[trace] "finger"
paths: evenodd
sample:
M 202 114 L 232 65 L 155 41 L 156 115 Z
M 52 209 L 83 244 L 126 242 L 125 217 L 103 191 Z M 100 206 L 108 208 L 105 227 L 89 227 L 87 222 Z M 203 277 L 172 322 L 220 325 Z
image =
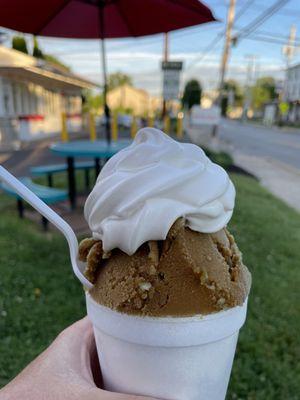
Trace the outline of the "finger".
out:
M 91 366 L 90 353 L 92 348 L 94 348 L 94 339 L 92 326 L 87 317 L 85 317 L 64 330 L 58 336 L 47 351 L 47 356 L 55 367 L 56 373 L 68 380 L 68 382 L 80 382 L 81 385 L 88 387 L 95 387 Z
M 76 372 L 75 380 L 84 377 L 85 377 L 87 388 L 87 395 L 86 400 L 159 400 L 153 398 L 142 396 L 138 396 L 111 392 L 97 388 L 94 379 L 95 379 L 98 387 L 101 387 L 102 380 L 95 342 L 92 326 L 87 317 L 86 317 L 72 325 L 60 334 L 62 342 L 66 342 L 67 350 L 72 356 L 74 360 L 67 360 L 73 364 L 68 365 L 73 367 Z M 78 354 L 81 354 L 80 363 L 78 360 Z
M 71 335 L 75 332 L 77 333 L 82 332 L 89 331 L 87 330 L 92 330 L 92 325 L 88 317 L 86 316 L 81 319 L 77 321 L 62 331 L 58 337 L 66 335 Z

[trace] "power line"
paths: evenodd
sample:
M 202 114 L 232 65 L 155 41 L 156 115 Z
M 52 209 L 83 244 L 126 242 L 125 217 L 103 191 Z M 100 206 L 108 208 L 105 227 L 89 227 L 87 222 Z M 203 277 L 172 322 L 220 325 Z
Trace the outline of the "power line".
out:
M 276 38 L 280 39 L 285 40 L 287 41 L 289 37 L 290 36 L 286 36 L 282 34 L 277 34 L 273 32 L 263 30 L 260 30 L 256 31 L 256 34 L 269 36 L 270 37 Z
M 190 63 L 190 65 L 185 68 L 186 71 L 190 70 L 194 65 L 200 63 L 216 46 L 223 38 L 226 30 L 222 30 L 205 48 L 200 56 Z M 235 19 L 234 23 L 236 23 L 253 3 L 253 0 L 247 0 L 237 13 Z
M 197 64 L 203 60 L 216 46 L 224 36 L 224 31 L 222 31 L 210 42 L 208 46 L 205 47 L 202 54 L 189 64 L 185 69 L 185 71 L 187 71 L 191 69 L 195 64 Z
M 157 44 L 157 45 L 162 43 L 162 39 L 161 34 L 157 34 L 155 38 L 154 37 L 144 38 L 139 38 L 133 39 L 128 42 L 127 43 L 128 39 L 117 39 L 120 41 L 124 40 L 124 42 L 111 47 L 113 48 L 107 50 L 111 53 L 118 52 L 121 48 L 126 50 L 135 47 L 144 47 L 151 46 Z M 199 29 L 204 27 L 198 26 L 194 27 L 186 28 L 189 30 L 182 30 L 171 32 L 172 39 L 180 39 L 183 37 L 188 36 L 195 33 L 195 28 Z M 66 52 L 60 51 L 56 52 L 55 51 L 50 54 L 57 56 L 66 56 L 75 54 L 72 51 Z M 99 50 L 87 49 L 83 51 L 76 52 L 76 54 L 84 54 L 92 52 L 97 52 Z M 206 26 L 204 30 L 216 29 L 220 29 L 220 26 L 216 25 L 211 25 L 210 27 Z
M 159 44 L 161 37 L 157 36 L 153 38 L 134 39 L 132 42 L 122 44 L 119 46 L 115 46 L 111 49 L 111 53 L 117 52 L 121 48 L 125 48 L 126 50 L 130 48 L 139 46 L 144 47 L 155 44 Z M 221 33 L 220 31 L 215 38 L 204 48 L 203 52 L 200 57 L 194 60 L 186 69 L 190 69 L 194 64 L 202 61 L 216 46 L 220 42 L 224 35 L 223 29 Z M 176 39 L 187 36 L 187 35 L 194 34 L 194 30 L 199 28 L 199 26 L 195 27 L 192 27 L 187 30 L 183 31 L 178 31 L 172 32 L 172 36 Z M 235 20 L 235 22 L 245 13 L 250 6 L 253 6 L 253 0 L 247 0 L 237 13 Z M 58 56 L 64 56 L 73 55 L 75 52 L 51 52 L 51 54 Z M 84 51 L 80 51 L 80 54 L 91 53 L 94 50 L 86 50 Z M 206 26 L 206 29 L 211 28 L 220 28 L 216 25 Z M 286 0 L 285 3 L 288 1 Z
M 185 70 L 188 71 L 196 64 L 200 63 L 206 56 L 212 52 L 221 41 L 224 36 L 224 29 L 216 35 L 216 36 L 203 50 L 202 54 L 191 62 L 186 68 Z M 137 46 L 145 47 L 150 45 L 157 44 L 161 41 L 161 36 L 156 36 L 155 38 L 151 37 L 152 38 L 135 39 L 131 42 L 122 44 L 119 46 L 114 46 L 111 51 L 112 53 L 117 52 L 120 48 L 127 49 Z M 253 36 L 247 38 L 250 40 L 272 43 L 283 44 L 281 41 L 263 36 L 259 34 L 268 35 L 269 37 L 269 33 L 256 31 L 256 32 L 260 35 L 252 37 Z M 237 13 L 235 20 L 235 22 L 245 14 L 249 7 L 254 5 L 254 0 L 247 0 L 240 8 Z M 179 38 L 195 33 L 193 32 L 200 27 L 192 27 L 188 29 L 190 30 L 182 31 L 172 32 L 172 36 L 176 39 L 181 39 Z M 278 8 L 272 11 L 272 14 L 267 17 L 272 15 L 290 0 L 281 0 L 280 2 L 278 1 L 271 7 L 267 9 L 264 13 L 265 14 L 275 7 L 276 4 Z M 241 28 L 241 32 L 238 32 L 237 36 L 241 35 L 242 33 L 257 21 L 258 17 L 245 28 Z M 52 54 L 59 55 L 72 55 L 75 53 L 63 53 L 55 52 Z M 211 25 L 209 26 L 205 26 L 206 29 L 211 28 L 220 28 L 216 25 Z M 90 49 L 86 51 L 81 51 L 80 54 L 90 53 Z M 264 19 L 258 26 L 262 24 L 265 21 L 266 17 L 264 14 Z M 260 15 L 259 19 L 263 18 Z M 136 40 L 140 40 L 137 43 Z
M 300 15 L 299 8 L 298 10 L 290 9 L 285 9 L 280 12 L 280 15 L 284 16 L 288 16 L 299 17 Z
M 255 36 L 249 36 L 245 39 L 262 42 L 273 43 L 282 45 L 286 44 L 288 37 L 276 34 L 266 31 L 260 31 L 260 30 L 256 32 Z M 85 50 L 87 51 L 82 51 L 74 53 L 70 53 L 70 55 L 74 55 L 75 58 L 79 57 L 80 59 L 75 62 L 90 63 L 98 60 L 92 60 L 82 59 L 82 55 L 87 53 L 94 52 L 95 57 L 98 56 L 96 51 L 90 50 Z M 209 53 L 208 51 L 211 47 L 211 51 L 214 47 L 214 43 L 218 41 L 214 37 L 213 44 L 211 42 L 208 47 L 207 45 L 202 52 L 205 53 L 200 56 L 204 58 Z M 189 70 L 194 63 L 199 62 L 199 57 L 196 59 L 192 60 L 191 63 L 186 70 Z M 294 46 L 300 46 L 300 41 L 296 41 Z M 118 57 L 114 55 L 114 59 L 121 58 L 123 56 Z M 223 37 L 223 31 L 218 34 Z M 158 57 L 158 53 L 153 55 L 154 57 Z M 118 52 L 111 52 L 112 54 Z M 131 55 L 132 58 L 135 55 Z
M 290 1 L 288 0 L 277 0 L 273 5 L 266 10 L 260 15 L 246 26 L 241 32 L 234 37 L 234 40 L 237 41 L 248 36 L 249 35 L 254 31 L 268 19 L 272 16 L 281 8 Z
M 245 37 L 255 30 L 287 3 L 290 0 L 279 0 L 263 12 L 263 14 L 259 16 L 253 21 L 244 28 L 239 34 L 235 36 L 235 41 L 241 37 Z M 224 35 L 224 32 L 222 32 L 216 36 L 212 42 L 204 49 L 204 53 L 198 58 L 193 61 L 185 70 L 189 70 L 191 67 L 200 62 L 212 51 Z M 238 15 L 235 21 L 242 16 L 251 3 L 249 0 L 244 5 L 242 9 L 238 13 Z
M 254 2 L 253 0 L 247 0 L 243 6 L 237 13 L 235 18 L 235 22 L 236 24 L 237 20 L 241 18 L 247 10 L 250 7 L 248 6 L 252 6 Z
M 84 49 L 74 52 L 51 52 L 52 55 L 58 56 L 69 56 L 80 57 L 85 54 L 92 53 L 98 54 L 98 50 L 92 49 Z M 203 49 L 203 53 L 207 53 L 207 54 L 203 54 L 195 60 L 193 60 L 191 64 L 187 67 L 190 68 L 196 62 L 200 62 L 210 51 L 210 46 L 212 51 L 215 47 L 214 43 L 218 36 L 219 41 L 224 35 L 223 28 L 221 33 L 220 31 L 210 44 Z M 283 40 L 287 40 L 289 36 L 284 36 L 280 34 L 276 34 L 272 32 L 258 30 L 260 31 L 255 32 L 259 35 L 267 36 L 273 39 L 275 40 L 269 42 L 275 42 L 276 38 L 279 39 L 281 44 Z M 130 47 L 124 44 L 124 45 L 116 47 L 108 51 L 111 54 L 119 52 L 118 51 L 121 47 L 125 50 L 139 45 L 143 47 L 155 43 L 153 42 L 149 43 L 149 42 L 145 43 L 139 42 L 141 43 L 130 43 Z M 253 38 L 252 36 L 247 38 L 248 40 Z M 154 42 L 158 44 L 160 43 Z
M 256 36 L 251 36 L 247 37 L 247 40 L 251 40 L 255 41 L 271 43 L 283 45 L 287 44 L 286 43 L 286 41 L 277 39 L 276 38 L 268 37 L 260 35 L 254 35 Z M 300 42 L 298 40 L 296 43 L 295 41 L 295 46 L 300 46 Z
M 299 17 L 300 15 L 300 11 L 299 9 L 295 9 L 287 8 L 283 10 L 281 10 L 278 14 L 281 16 L 288 16 Z M 262 6 L 262 4 L 255 4 L 254 0 L 253 2 L 252 7 L 255 10 L 261 10 Z

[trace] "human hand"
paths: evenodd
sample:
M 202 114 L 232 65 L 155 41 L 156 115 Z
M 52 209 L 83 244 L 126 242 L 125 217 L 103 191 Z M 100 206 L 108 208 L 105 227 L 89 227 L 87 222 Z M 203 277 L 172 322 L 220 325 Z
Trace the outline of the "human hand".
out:
M 95 381 L 99 386 L 101 383 L 101 379 L 93 332 L 91 324 L 86 317 L 62 331 L 51 345 L 22 371 L 19 375 L 0 391 L 0 400 L 111 400 L 150 400 L 149 398 L 137 396 L 114 393 L 106 391 L 97 387 Z

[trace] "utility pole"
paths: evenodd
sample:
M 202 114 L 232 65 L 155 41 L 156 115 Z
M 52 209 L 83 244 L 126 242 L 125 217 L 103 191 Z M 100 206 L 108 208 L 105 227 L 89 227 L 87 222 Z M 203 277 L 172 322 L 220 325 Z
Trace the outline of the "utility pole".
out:
M 254 55 L 248 55 L 246 57 L 248 61 L 246 79 L 246 90 L 244 103 L 243 108 L 242 121 L 246 121 L 247 119 L 247 114 L 249 109 L 251 105 L 252 96 L 251 95 L 251 84 L 252 86 L 255 70 L 255 62 L 256 56 Z
M 295 49 L 296 31 L 296 27 L 295 25 L 291 25 L 290 32 L 288 40 L 287 45 L 283 46 L 283 53 L 286 59 L 286 63 L 287 69 L 290 65 L 291 61 L 293 58 L 295 54 Z
M 230 2 L 227 16 L 227 20 L 225 37 L 225 41 L 224 48 L 222 56 L 220 72 L 219 95 L 219 105 L 221 105 L 222 96 L 224 84 L 225 75 L 226 73 L 229 56 L 231 45 L 232 38 L 231 37 L 232 30 L 234 21 L 236 0 L 230 0 Z
M 169 34 L 167 31 L 164 35 L 164 61 L 168 61 L 169 57 Z
M 164 39 L 163 56 L 163 61 L 166 62 L 169 60 L 169 35 L 167 31 L 165 34 L 164 32 Z M 166 114 L 167 108 L 166 100 L 163 98 L 162 116 L 162 118 L 164 118 Z
M 283 89 L 282 100 L 286 100 L 287 98 L 288 92 L 287 94 L 288 88 L 288 71 L 292 60 L 297 50 L 295 47 L 296 33 L 296 27 L 295 25 L 291 25 L 290 30 L 290 32 L 287 44 L 283 46 L 282 51 L 285 57 L 286 61 L 286 67 L 285 80 Z

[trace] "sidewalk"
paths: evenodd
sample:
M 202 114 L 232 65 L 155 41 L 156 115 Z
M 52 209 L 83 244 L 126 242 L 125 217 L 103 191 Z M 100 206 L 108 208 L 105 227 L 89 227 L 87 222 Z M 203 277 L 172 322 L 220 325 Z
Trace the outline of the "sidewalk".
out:
M 297 169 L 289 166 L 274 159 L 257 157 L 251 156 L 236 152 L 232 154 L 236 165 L 240 166 L 255 175 L 260 180 L 261 184 L 276 196 L 281 199 L 296 210 L 300 211 L 300 171 Z
M 230 141 L 224 141 L 217 138 L 213 138 L 208 134 L 201 135 L 197 134 L 197 128 L 189 130 L 189 135 L 192 141 L 197 137 L 197 144 L 201 146 L 206 147 L 214 151 L 224 151 L 231 154 L 236 165 L 244 169 L 254 175 L 259 179 L 260 183 L 276 196 L 295 209 L 300 211 L 300 170 L 278 161 L 270 157 L 266 157 L 252 156 L 245 154 L 239 150 L 235 150 Z

